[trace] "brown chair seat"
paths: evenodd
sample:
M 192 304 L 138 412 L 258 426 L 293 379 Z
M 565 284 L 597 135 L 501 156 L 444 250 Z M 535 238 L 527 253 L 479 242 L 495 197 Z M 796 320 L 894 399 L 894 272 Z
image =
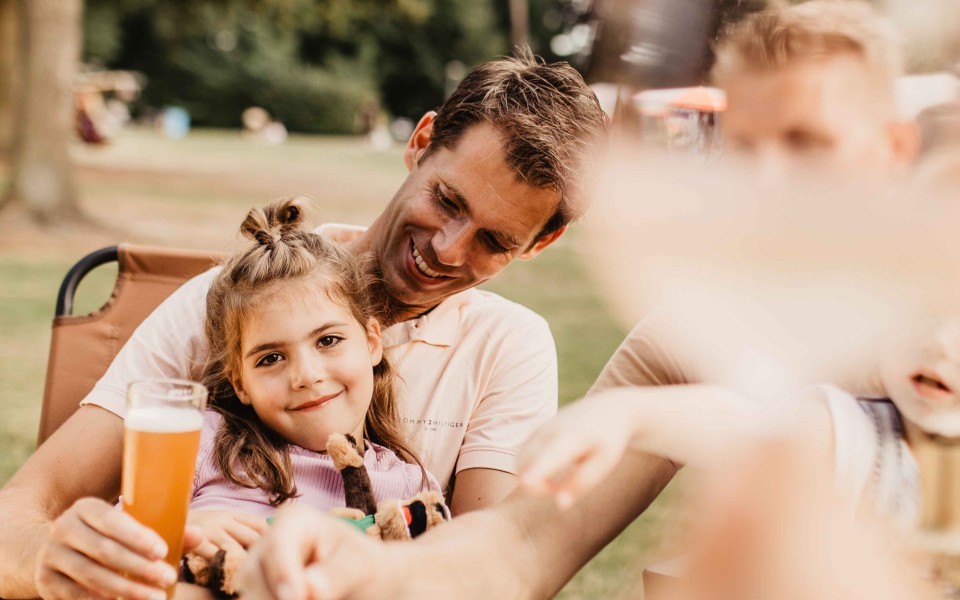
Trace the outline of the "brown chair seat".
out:
M 211 251 L 195 251 L 122 244 L 92 253 L 80 261 L 70 270 L 61 287 L 57 302 L 57 313 L 54 319 L 38 438 L 38 447 L 78 408 L 80 402 L 105 372 L 122 346 L 145 317 L 184 282 L 218 263 L 225 254 Z M 73 294 L 79 281 L 95 267 L 113 260 L 118 262 L 117 280 L 110 298 L 99 310 L 87 315 L 72 316 Z

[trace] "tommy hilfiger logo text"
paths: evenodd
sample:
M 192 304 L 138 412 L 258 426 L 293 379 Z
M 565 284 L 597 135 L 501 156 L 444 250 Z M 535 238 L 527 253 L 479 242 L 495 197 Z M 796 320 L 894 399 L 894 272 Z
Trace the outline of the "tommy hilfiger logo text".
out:
M 448 421 L 429 419 L 412 419 L 404 417 L 403 419 L 403 423 L 409 425 L 422 425 L 433 428 L 439 427 L 460 428 L 465 427 L 463 422 Z

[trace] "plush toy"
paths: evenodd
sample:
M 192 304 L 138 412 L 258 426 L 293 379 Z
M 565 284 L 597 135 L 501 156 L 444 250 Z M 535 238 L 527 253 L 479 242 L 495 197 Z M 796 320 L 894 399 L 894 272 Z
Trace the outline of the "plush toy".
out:
M 346 506 L 330 510 L 329 514 L 342 519 L 365 534 L 385 540 L 410 540 L 439 524 L 450 519 L 450 513 L 441 494 L 433 490 L 424 491 L 406 500 L 385 500 L 377 504 L 372 489 L 370 479 L 355 440 L 351 435 L 331 434 L 327 443 L 327 451 L 343 480 Z M 185 581 L 206 587 L 220 598 L 234 598 L 233 577 L 243 557 L 237 553 L 219 550 L 211 561 L 191 552 L 184 559 L 183 572 Z

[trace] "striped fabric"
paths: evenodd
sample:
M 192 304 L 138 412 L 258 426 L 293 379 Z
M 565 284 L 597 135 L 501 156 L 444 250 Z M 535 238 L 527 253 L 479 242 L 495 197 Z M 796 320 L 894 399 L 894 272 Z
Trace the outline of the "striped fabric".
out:
M 228 481 L 217 466 L 214 451 L 216 431 L 223 417 L 213 411 L 207 411 L 202 432 L 194 481 L 194 487 L 190 509 L 230 510 L 265 517 L 271 516 L 277 508 L 270 506 L 270 496 L 264 490 L 239 487 Z M 289 502 L 299 502 L 320 510 L 345 506 L 343 483 L 342 478 L 327 455 L 291 445 L 290 454 L 299 496 Z M 404 499 L 421 492 L 421 472 L 418 466 L 403 462 L 389 449 L 367 442 L 364 463 L 371 479 L 372 487 L 378 502 L 387 499 Z M 430 474 L 428 480 L 430 489 L 439 490 L 439 485 Z
M 906 523 L 913 523 L 919 515 L 920 499 L 919 468 L 904 438 L 902 419 L 895 405 L 887 398 L 858 398 L 834 386 L 819 386 L 827 398 L 834 426 L 835 455 L 838 482 L 842 488 L 852 490 L 859 503 L 871 506 L 875 514 L 891 517 Z

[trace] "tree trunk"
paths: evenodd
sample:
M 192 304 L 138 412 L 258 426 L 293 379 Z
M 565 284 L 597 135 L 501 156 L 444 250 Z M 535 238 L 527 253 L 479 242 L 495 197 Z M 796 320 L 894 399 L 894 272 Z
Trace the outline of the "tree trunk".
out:
M 11 156 L 14 140 L 14 128 L 17 109 L 16 100 L 21 86 L 19 66 L 20 45 L 20 11 L 22 7 L 22 0 L 0 0 L 0 159 Z
M 509 8 L 511 31 L 511 41 L 512 45 L 515 50 L 528 44 L 528 21 L 529 9 L 527 0 L 509 0 Z
M 26 51 L 17 124 L 19 128 L 11 183 L 5 203 L 19 203 L 37 220 L 43 223 L 77 220 L 80 216 L 74 187 L 72 166 L 69 155 L 69 143 L 74 131 L 75 105 L 73 89 L 80 53 L 82 0 L 26 0 L 19 6 L 24 14 Z

